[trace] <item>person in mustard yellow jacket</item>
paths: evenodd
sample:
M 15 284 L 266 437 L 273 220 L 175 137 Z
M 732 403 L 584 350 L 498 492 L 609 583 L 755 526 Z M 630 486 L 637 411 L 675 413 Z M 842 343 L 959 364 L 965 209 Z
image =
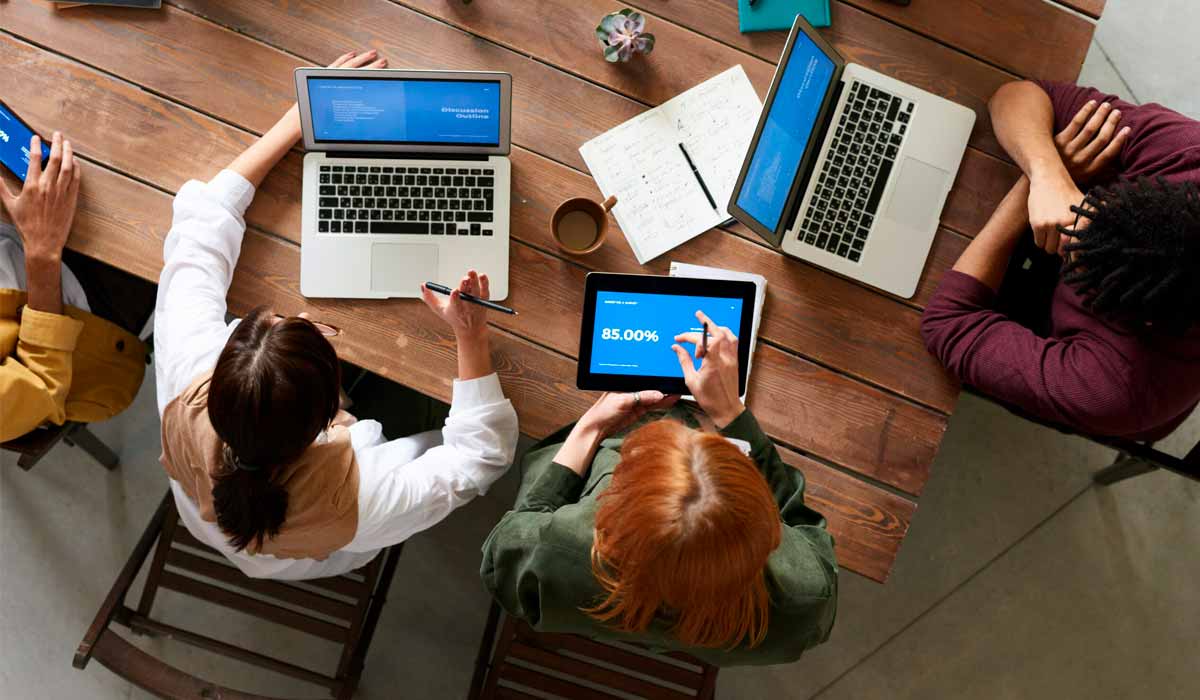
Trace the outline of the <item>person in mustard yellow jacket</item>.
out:
M 90 312 L 85 292 L 74 275 L 63 265 L 62 255 L 75 214 L 81 174 L 70 143 L 55 132 L 50 156 L 43 168 L 38 159 L 32 159 L 24 186 L 17 193 L 6 182 L 0 182 L 0 202 L 14 226 L 0 223 L 0 442 L 16 439 L 45 423 L 60 425 L 67 421 L 90 422 L 111 418 L 132 403 L 142 381 L 146 364 L 146 348 L 137 337 Z M 41 153 L 40 139 L 34 135 L 28 152 Z

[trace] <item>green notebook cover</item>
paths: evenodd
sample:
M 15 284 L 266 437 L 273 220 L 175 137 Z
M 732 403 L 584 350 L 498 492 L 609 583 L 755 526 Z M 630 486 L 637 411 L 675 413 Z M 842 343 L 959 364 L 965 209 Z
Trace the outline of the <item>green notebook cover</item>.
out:
M 803 14 L 807 21 L 815 27 L 825 27 L 830 25 L 830 13 L 829 0 L 757 0 L 752 7 L 749 0 L 738 0 L 739 8 L 739 26 L 741 33 L 771 30 L 788 30 L 792 27 L 796 14 Z

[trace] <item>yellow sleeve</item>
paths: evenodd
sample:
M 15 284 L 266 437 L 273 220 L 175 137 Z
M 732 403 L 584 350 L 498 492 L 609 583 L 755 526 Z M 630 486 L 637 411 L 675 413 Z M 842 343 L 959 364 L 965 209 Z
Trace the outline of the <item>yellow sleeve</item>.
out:
M 72 378 L 72 355 L 83 326 L 82 322 L 66 316 L 37 311 L 25 307 L 22 313 L 15 355 L 4 357 L 0 364 L 0 441 L 6 441 L 22 436 L 47 420 L 60 425 L 65 421 L 65 405 Z

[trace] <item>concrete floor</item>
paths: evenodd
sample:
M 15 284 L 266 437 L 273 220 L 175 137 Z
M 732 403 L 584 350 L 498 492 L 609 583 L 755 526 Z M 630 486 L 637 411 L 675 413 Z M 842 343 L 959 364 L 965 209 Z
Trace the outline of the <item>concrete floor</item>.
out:
M 1194 649 L 1200 648 L 1200 485 L 1169 474 L 1154 473 L 1106 489 L 1090 486 L 1089 474 L 1112 459 L 1112 451 L 1026 423 L 978 398 L 962 397 L 889 584 L 881 586 L 848 572 L 843 575 L 839 618 L 832 640 L 791 666 L 723 671 L 718 695 L 727 698 L 1179 698 L 1200 696 Z M 11 454 L 0 457 L 0 699 L 144 698 L 144 694 L 97 665 L 81 672 L 70 669 L 71 654 L 167 485 L 161 468 L 152 381 L 149 377 L 134 407 L 94 430 L 122 455 L 123 468 L 107 474 L 78 450 L 61 446 L 30 474 L 19 471 Z M 517 483 L 510 474 L 487 495 L 408 543 L 368 663 L 359 698 L 447 698 L 464 696 L 488 601 L 476 577 L 479 544 L 512 500 Z M 1200 51 L 1191 39 L 1200 28 L 1200 6 L 1187 0 L 1111 0 L 1080 80 L 1140 101 L 1161 101 L 1200 119 L 1200 100 L 1189 68 L 1200 65 Z M 195 615 L 195 603 L 163 593 L 163 617 L 326 669 L 333 646 L 305 641 L 234 613 Z M 320 698 L 306 686 L 161 640 L 136 641 L 188 671 L 250 691 Z M 1200 415 L 1195 415 L 1165 446 L 1177 455 L 1200 440 Z

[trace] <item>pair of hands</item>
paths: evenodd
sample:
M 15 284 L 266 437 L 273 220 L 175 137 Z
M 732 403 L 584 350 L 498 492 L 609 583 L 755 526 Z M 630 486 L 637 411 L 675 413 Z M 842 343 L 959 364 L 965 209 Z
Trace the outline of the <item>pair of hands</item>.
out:
M 700 406 L 718 427 L 724 427 L 738 417 L 744 409 L 738 393 L 738 340 L 729 328 L 715 325 L 702 311 L 696 311 L 696 318 L 710 329 L 707 353 L 703 352 L 701 333 L 691 332 L 675 336 L 672 348 L 680 363 L 686 385 Z M 658 391 L 643 391 L 634 393 L 605 393 L 579 420 L 554 460 L 582 475 L 587 471 L 600 441 L 629 426 L 649 412 L 669 408 L 678 400 L 678 396 L 665 395 Z M 694 357 L 702 359 L 700 370 L 695 369 L 692 353 L 683 348 L 681 342 L 695 345 Z
M 1107 102 L 1098 104 L 1093 100 L 1084 105 L 1063 130 L 1054 136 L 1053 140 L 1064 168 L 1034 169 L 1030 174 L 1030 192 L 1028 200 L 1029 219 L 1037 246 L 1051 254 L 1063 254 L 1063 248 L 1073 238 L 1058 231 L 1058 225 L 1071 230 L 1076 224 L 1077 215 L 1071 211 L 1071 206 L 1082 206 L 1084 195 L 1078 188 L 1110 174 L 1131 130 L 1127 127 L 1118 129 L 1121 113 Z M 1079 226 L 1086 227 L 1087 218 L 1079 218 Z
M 20 235 L 27 259 L 32 263 L 42 262 L 55 265 L 60 262 L 75 215 L 81 178 L 81 171 L 75 159 L 72 144 L 56 131 L 52 138 L 51 152 L 44 169 L 41 164 L 42 142 L 36 134 L 32 137 L 29 148 L 32 155 L 25 183 L 18 193 L 6 183 L 0 181 L 0 200 Z

